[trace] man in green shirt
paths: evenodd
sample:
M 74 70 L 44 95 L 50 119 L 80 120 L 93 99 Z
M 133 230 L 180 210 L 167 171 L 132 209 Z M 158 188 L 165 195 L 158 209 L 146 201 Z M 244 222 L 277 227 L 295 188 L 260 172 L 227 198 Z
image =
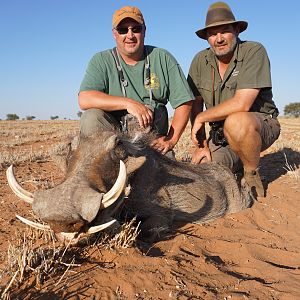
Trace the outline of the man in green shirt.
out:
M 237 173 L 244 169 L 243 178 L 243 183 L 248 185 L 255 196 L 264 196 L 265 192 L 257 169 L 259 164 L 260 152 L 271 146 L 280 134 L 280 125 L 277 119 L 278 111 L 272 99 L 272 89 L 269 59 L 265 49 L 261 44 L 254 42 L 242 42 L 237 36 L 246 29 L 248 24 L 244 21 L 236 21 L 230 8 L 225 2 L 216 2 L 209 7 L 206 18 L 206 26 L 196 32 L 197 36 L 208 41 L 210 47 L 196 54 L 190 66 L 188 81 L 196 99 L 193 103 L 191 116 L 192 126 L 192 138 L 197 147 L 192 158 L 192 163 L 201 163 L 207 161 L 216 161 L 229 167 L 233 172 Z M 206 139 L 204 127 L 207 121 L 211 127 L 209 138 Z M 205 112 L 203 108 L 204 102 L 206 107 Z
M 137 7 L 126 6 L 114 12 L 112 23 L 112 31 L 116 44 L 116 48 L 96 53 L 90 61 L 80 88 L 78 100 L 81 109 L 85 110 L 81 120 L 80 135 L 87 136 L 99 130 L 126 129 L 126 118 L 128 114 L 135 117 L 140 127 L 144 130 L 151 128 L 159 134 L 151 145 L 156 150 L 164 154 L 173 149 L 180 137 L 188 121 L 194 96 L 179 65 L 174 57 L 164 49 L 144 45 L 146 27 L 142 13 Z M 175 110 L 170 129 L 168 125 L 168 115 L 166 107 L 168 101 Z

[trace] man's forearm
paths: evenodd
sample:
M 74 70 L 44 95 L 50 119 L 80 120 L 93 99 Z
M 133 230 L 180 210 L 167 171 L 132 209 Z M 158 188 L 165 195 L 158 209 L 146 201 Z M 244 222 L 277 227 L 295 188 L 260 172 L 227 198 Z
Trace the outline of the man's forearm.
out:
M 242 90 L 237 90 L 235 95 L 231 98 L 219 104 L 204 111 L 199 113 L 196 118 L 197 118 L 197 122 L 201 122 L 202 123 L 207 122 L 211 122 L 220 121 L 225 119 L 231 114 L 238 112 L 245 112 L 249 111 L 255 100 L 260 90 L 261 89 L 240 89 Z
M 172 121 L 167 137 L 167 138 L 171 140 L 176 144 L 181 136 L 185 128 L 190 117 L 191 108 L 192 104 L 192 101 L 190 101 L 184 104 L 183 104 L 175 109 L 174 115 Z
M 96 108 L 101 109 L 105 111 L 110 111 L 123 110 L 127 108 L 127 102 L 130 100 L 127 98 L 116 96 L 109 95 L 105 93 L 98 91 L 90 90 L 92 91 L 83 91 L 79 93 L 78 97 L 78 101 L 80 108 L 84 110 L 92 108 Z
M 197 96 L 199 97 L 196 97 L 192 104 L 192 106 L 190 116 L 191 125 L 193 126 L 195 119 L 199 113 L 203 112 L 204 106 L 204 102 L 201 96 Z

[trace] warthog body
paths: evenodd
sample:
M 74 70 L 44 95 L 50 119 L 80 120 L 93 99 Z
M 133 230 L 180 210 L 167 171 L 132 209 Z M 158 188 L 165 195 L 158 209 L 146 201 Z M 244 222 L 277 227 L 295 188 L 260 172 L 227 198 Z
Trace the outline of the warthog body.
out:
M 222 216 L 226 214 L 239 211 L 251 205 L 251 198 L 248 193 L 240 190 L 232 173 L 225 167 L 213 163 L 197 165 L 175 161 L 156 152 L 139 139 L 135 142 L 123 136 L 119 136 L 112 132 L 103 132 L 93 137 L 81 138 L 78 148 L 68 157 L 68 167 L 65 179 L 61 184 L 49 190 L 36 192 L 33 198 L 33 210 L 42 220 L 46 222 L 56 231 L 81 231 L 87 226 L 94 222 L 101 223 L 106 222 L 115 212 L 122 202 L 122 210 L 142 220 L 142 229 L 148 233 L 168 230 L 176 221 L 188 223 L 202 223 Z M 124 161 L 128 174 L 127 182 L 131 187 L 130 194 L 123 200 L 124 192 L 120 195 L 118 200 L 111 206 L 105 209 L 101 208 L 102 195 L 110 189 L 116 180 L 119 170 L 120 160 Z

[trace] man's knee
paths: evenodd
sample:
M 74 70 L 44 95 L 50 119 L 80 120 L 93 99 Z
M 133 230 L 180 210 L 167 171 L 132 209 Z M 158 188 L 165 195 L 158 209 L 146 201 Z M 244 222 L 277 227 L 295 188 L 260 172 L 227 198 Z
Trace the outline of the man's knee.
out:
M 115 119 L 107 113 L 102 110 L 92 108 L 94 109 L 89 109 L 84 112 L 81 117 L 80 122 L 80 134 L 83 136 L 89 136 L 96 133 L 97 132 L 117 129 L 118 125 Z
M 100 109 L 96 109 L 92 108 L 93 109 L 89 109 L 85 110 L 81 117 L 80 122 L 83 123 L 87 123 L 95 121 L 104 116 L 104 111 Z
M 230 114 L 226 119 L 224 123 L 224 134 L 227 139 L 229 142 L 232 140 L 236 142 L 241 142 L 245 137 L 250 136 L 256 132 L 260 132 L 259 125 L 259 124 L 256 119 L 255 116 L 248 112 L 238 112 L 236 113 Z

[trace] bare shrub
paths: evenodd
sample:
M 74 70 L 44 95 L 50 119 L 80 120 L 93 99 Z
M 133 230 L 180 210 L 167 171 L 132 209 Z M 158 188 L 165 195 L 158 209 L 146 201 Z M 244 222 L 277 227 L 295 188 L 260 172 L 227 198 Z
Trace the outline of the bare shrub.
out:
M 85 248 L 70 247 L 70 244 L 62 246 L 57 243 L 52 231 L 44 231 L 28 228 L 23 233 L 17 232 L 13 239 L 14 243 L 10 242 L 8 250 L 6 266 L 5 270 L 1 271 L 3 278 L 5 273 L 9 278 L 8 282 L 6 283 L 5 287 L 0 287 L 1 299 L 10 299 L 10 293 L 16 290 L 31 279 L 34 278 L 35 287 L 40 290 L 44 282 L 51 278 L 59 278 L 55 285 L 56 286 L 66 277 L 70 268 L 82 266 L 75 261 L 82 261 L 83 257 L 87 259 L 94 250 L 99 248 L 108 249 L 119 249 L 133 247 L 139 233 L 138 229 L 139 225 L 135 226 L 136 220 L 132 219 L 131 221 L 125 223 L 118 228 L 109 232 L 99 232 L 96 237 L 90 237 L 95 241 Z M 90 243 L 90 239 L 82 242 L 85 243 Z

